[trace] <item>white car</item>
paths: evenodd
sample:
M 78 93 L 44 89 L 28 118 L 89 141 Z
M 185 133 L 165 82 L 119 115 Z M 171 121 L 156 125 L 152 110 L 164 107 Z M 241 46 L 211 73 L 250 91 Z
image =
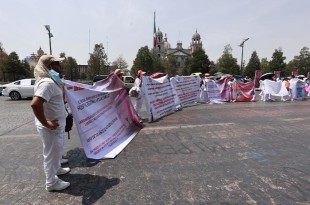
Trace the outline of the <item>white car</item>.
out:
M 13 100 L 19 100 L 22 98 L 24 98 L 33 97 L 34 93 L 34 85 L 36 81 L 35 79 L 24 79 L 16 81 L 15 81 L 8 84 L 2 85 L 2 95 L 5 96 L 9 97 Z

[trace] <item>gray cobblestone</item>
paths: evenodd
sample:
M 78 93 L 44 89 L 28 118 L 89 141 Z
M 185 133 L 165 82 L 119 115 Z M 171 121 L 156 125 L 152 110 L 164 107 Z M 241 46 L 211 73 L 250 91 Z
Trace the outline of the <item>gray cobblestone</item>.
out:
M 310 104 L 309 100 L 288 103 L 278 102 L 232 103 L 221 105 L 211 105 L 203 104 L 185 108 L 154 123 L 146 123 L 145 127 L 116 159 L 102 160 L 95 160 L 87 159 L 84 153 L 75 128 L 65 146 L 71 172 L 61 178 L 72 183 L 69 188 L 61 192 L 48 193 L 44 188 L 45 177 L 43 172 L 42 145 L 33 123 L 33 115 L 30 109 L 30 101 L 26 100 L 14 102 L 0 97 L 0 110 L 5 117 L 2 121 L 0 131 L 0 204 L 135 204 L 172 204 L 176 205 L 231 204 L 310 204 L 310 140 L 309 136 Z

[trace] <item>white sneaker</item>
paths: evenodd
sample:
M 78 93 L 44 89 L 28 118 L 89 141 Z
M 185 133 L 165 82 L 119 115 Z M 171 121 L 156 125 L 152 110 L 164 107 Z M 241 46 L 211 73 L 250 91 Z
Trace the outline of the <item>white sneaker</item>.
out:
M 67 164 L 68 163 L 68 159 L 66 159 L 62 158 L 61 161 L 61 165 Z
M 70 173 L 70 168 L 64 168 L 60 167 L 57 172 L 56 175 L 63 175 L 68 173 L 69 171 Z
M 59 191 L 65 189 L 70 186 L 70 183 L 68 182 L 63 181 L 59 179 L 55 184 L 49 187 L 46 187 L 46 190 L 50 192 L 53 191 Z

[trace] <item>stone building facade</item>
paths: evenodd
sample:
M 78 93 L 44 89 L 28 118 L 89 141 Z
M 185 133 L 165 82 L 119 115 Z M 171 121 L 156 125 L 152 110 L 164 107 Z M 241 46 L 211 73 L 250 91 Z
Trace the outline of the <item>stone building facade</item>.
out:
M 202 44 L 200 34 L 196 31 L 192 36 L 192 40 L 190 45 L 189 48 L 183 48 L 182 46 L 182 42 L 177 42 L 176 48 L 171 48 L 171 46 L 167 39 L 167 34 L 165 34 L 165 38 L 163 38 L 163 34 L 158 27 L 156 34 L 156 47 L 154 47 L 155 50 L 159 57 L 165 58 L 171 56 L 175 58 L 176 62 L 176 66 L 179 70 L 180 69 L 185 67 L 185 62 L 187 58 L 191 57 L 194 51 L 199 48 L 202 48 Z

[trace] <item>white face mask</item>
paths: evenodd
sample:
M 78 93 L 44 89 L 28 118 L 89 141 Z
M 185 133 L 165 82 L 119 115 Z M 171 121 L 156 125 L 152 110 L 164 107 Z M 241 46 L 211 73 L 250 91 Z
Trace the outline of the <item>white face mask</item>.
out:
M 64 85 L 63 84 L 63 83 L 59 76 L 59 73 L 52 69 L 51 68 L 48 72 L 50 77 L 60 86 Z

